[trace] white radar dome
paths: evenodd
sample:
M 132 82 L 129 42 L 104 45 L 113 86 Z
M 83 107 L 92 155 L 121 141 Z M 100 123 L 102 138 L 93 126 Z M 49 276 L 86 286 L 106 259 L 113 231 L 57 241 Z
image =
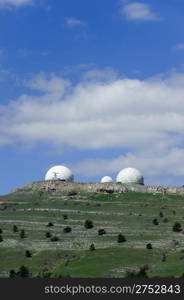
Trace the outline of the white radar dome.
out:
M 139 170 L 138 170 L 134 168 L 124 168 L 126 169 L 122 169 L 118 174 L 116 180 L 117 182 L 126 183 L 124 184 L 129 183 L 144 184 L 144 179 L 142 175 Z
M 109 176 L 104 176 L 103 178 L 102 176 L 101 183 L 108 183 L 113 182 L 112 178 Z
M 48 170 L 45 176 L 45 180 L 52 180 L 69 181 L 74 181 L 74 176 L 69 168 L 66 167 L 61 165 L 60 165 L 52 167 Z

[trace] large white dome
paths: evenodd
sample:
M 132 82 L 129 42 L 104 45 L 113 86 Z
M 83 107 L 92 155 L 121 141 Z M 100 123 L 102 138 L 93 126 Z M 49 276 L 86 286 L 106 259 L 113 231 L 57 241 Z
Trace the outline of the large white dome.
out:
M 45 180 L 54 180 L 69 181 L 73 181 L 74 179 L 74 177 L 70 169 L 64 166 L 60 165 L 52 167 L 48 170 L 45 176 Z
M 124 168 L 126 169 L 122 169 L 118 174 L 116 180 L 117 182 L 126 183 L 124 184 L 128 183 L 131 183 L 144 184 L 144 179 L 142 175 L 139 170 L 138 170 L 134 168 Z
M 113 182 L 112 178 L 109 176 L 104 176 L 103 178 L 102 176 L 101 183 L 108 183 Z

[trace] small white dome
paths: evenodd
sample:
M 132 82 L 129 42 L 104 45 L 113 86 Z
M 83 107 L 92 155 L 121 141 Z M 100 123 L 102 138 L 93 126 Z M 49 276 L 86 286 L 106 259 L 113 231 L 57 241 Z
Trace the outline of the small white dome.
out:
M 53 180 L 70 181 L 74 181 L 74 177 L 70 169 L 64 166 L 60 165 L 52 167 L 48 170 L 45 176 L 45 180 Z
M 103 178 L 102 176 L 101 183 L 108 183 L 113 182 L 112 178 L 109 176 L 104 176 Z
M 118 174 L 116 180 L 117 182 L 126 183 L 124 184 L 128 183 L 131 183 L 144 184 L 144 179 L 142 175 L 139 170 L 138 170 L 134 168 L 124 168 L 126 169 L 122 169 Z

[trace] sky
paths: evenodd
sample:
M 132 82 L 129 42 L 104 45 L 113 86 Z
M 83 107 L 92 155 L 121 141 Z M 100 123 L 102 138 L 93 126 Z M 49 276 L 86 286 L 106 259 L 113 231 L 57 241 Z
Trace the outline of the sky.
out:
M 7 194 L 13 189 L 31 182 L 43 180 L 47 170 L 54 165 L 64 165 L 72 169 L 76 182 L 97 182 L 105 175 L 112 176 L 114 180 L 121 169 L 128 167 L 138 168 L 144 176 L 146 185 L 180 186 L 184 184 L 184 19 L 184 0 L 142 0 L 138 1 L 122 0 L 0 0 L 0 169 L 0 194 Z

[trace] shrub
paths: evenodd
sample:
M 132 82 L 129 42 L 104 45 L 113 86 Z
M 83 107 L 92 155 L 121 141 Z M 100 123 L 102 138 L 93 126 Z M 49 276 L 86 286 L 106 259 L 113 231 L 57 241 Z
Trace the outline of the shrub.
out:
M 155 225 L 159 225 L 159 223 L 157 219 L 153 219 L 153 224 Z
M 92 251 L 96 250 L 95 249 L 95 245 L 92 243 L 90 246 L 89 250 Z
M 53 227 L 55 225 L 51 222 L 50 222 L 45 226 L 49 227 Z
M 3 239 L 1 235 L 0 236 L 0 242 L 3 242 Z
M 90 229 L 94 227 L 93 222 L 90 220 L 86 220 L 84 224 L 84 226 L 86 229 Z
M 147 249 L 153 249 L 151 242 L 150 244 L 149 242 L 146 246 Z
M 145 269 L 144 268 L 140 268 L 139 272 L 137 273 L 135 277 L 142 278 L 148 278 L 148 275 Z
M 46 232 L 45 235 L 46 238 L 50 238 L 51 237 L 51 233 L 50 232 Z
M 98 231 L 98 235 L 102 235 L 106 234 L 106 231 L 103 229 L 99 229 Z
M 159 215 L 161 218 L 164 217 L 164 214 L 161 212 L 160 211 Z
M 182 231 L 181 224 L 177 222 L 176 222 L 173 227 L 173 231 L 176 232 L 181 232 Z
M 21 240 L 22 239 L 26 238 L 25 232 L 24 228 L 22 231 L 21 229 L 20 235 Z
M 59 241 L 59 238 L 57 236 L 53 236 L 52 238 L 51 236 L 51 241 L 54 242 Z
M 64 220 L 67 220 L 68 219 L 68 215 L 64 214 L 63 217 Z
M 18 227 L 15 225 L 13 225 L 13 232 L 16 233 L 18 232 Z
M 25 255 L 27 258 L 31 258 L 32 256 L 32 255 L 29 250 L 26 250 Z
M 17 273 L 18 277 L 25 278 L 29 277 L 29 269 L 27 267 L 23 266 L 22 265 L 19 269 L 19 271 Z
M 126 242 L 126 238 L 121 234 L 119 234 L 117 239 L 118 243 L 121 243 Z
M 64 228 L 63 231 L 64 233 L 68 233 L 72 231 L 72 228 L 68 226 Z
M 166 262 L 167 258 L 166 254 L 163 254 L 161 261 L 164 262 Z
M 15 271 L 15 269 L 14 271 L 13 269 L 9 271 L 9 278 L 15 278 L 17 274 Z
M 3 232 L 3 231 L 0 227 L 0 234 L 4 233 Z

